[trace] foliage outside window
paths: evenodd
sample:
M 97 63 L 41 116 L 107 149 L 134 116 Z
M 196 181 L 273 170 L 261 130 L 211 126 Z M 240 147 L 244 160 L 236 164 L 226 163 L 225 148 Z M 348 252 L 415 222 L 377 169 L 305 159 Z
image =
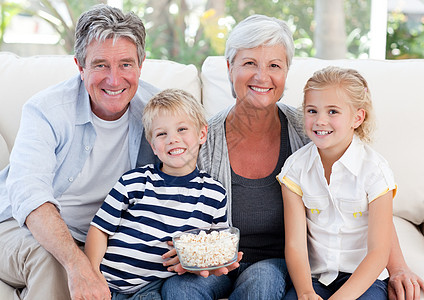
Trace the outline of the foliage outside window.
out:
M 146 47 L 148 58 L 173 60 L 185 64 L 192 63 L 199 67 L 207 56 L 216 55 L 223 55 L 227 36 L 232 27 L 247 16 L 256 13 L 271 16 L 285 20 L 291 28 L 294 36 L 296 51 L 295 55 L 301 57 L 315 56 L 313 38 L 315 26 L 314 13 L 314 0 L 294 0 L 290 1 L 276 0 L 139 0 L 123 0 L 124 11 L 132 11 L 141 17 L 145 24 L 147 33 Z M 28 14 L 42 18 L 49 23 L 59 34 L 61 38 L 60 45 L 69 53 L 73 53 L 75 22 L 80 14 L 94 4 L 107 2 L 107 0 L 88 0 L 84 1 L 76 0 L 22 0 L 20 9 L 21 13 Z M 422 19 L 412 22 L 400 13 L 389 14 L 387 41 L 387 59 L 410 58 L 422 58 L 424 45 L 424 25 Z M 368 58 L 369 42 L 371 0 L 345 0 L 344 5 L 346 24 L 346 32 L 347 58 Z M 5 6 L 17 1 L 1 1 L 0 20 L 0 46 L 2 35 L 11 17 L 17 13 L 16 5 L 12 8 Z
M 424 17 L 409 18 L 406 15 L 399 12 L 395 12 L 388 15 L 388 27 L 386 49 L 386 59 L 403 59 L 424 58 Z

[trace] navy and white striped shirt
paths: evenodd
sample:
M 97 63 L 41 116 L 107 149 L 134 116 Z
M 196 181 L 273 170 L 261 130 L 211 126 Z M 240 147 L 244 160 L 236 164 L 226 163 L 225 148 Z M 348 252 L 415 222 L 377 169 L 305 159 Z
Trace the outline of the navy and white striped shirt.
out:
M 222 185 L 206 173 L 197 169 L 185 176 L 179 177 L 171 176 L 162 172 L 159 165 L 150 164 L 130 171 L 124 174 L 112 189 L 94 218 L 91 224 L 109 235 L 107 250 L 101 263 L 100 270 L 105 277 L 112 291 L 124 293 L 133 293 L 154 280 L 169 277 L 177 273 L 167 271 L 163 264 L 162 255 L 171 249 L 166 242 L 171 240 L 174 235 L 180 232 L 201 227 L 218 227 L 227 225 L 226 202 L 226 192 Z

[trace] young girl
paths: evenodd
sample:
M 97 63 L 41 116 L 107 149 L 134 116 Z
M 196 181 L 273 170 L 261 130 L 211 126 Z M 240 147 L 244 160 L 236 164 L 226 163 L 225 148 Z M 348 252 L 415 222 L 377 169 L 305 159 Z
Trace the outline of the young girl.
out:
M 373 128 L 371 96 L 366 80 L 356 70 L 328 67 L 314 73 L 305 86 L 303 107 L 305 132 L 312 141 L 289 157 L 277 178 L 282 184 L 286 238 L 285 255 L 288 268 L 294 287 L 288 293 L 285 299 L 387 299 L 387 283 L 377 279 L 384 269 L 388 261 L 393 227 L 392 220 L 392 201 L 396 191 L 393 175 L 385 159 L 367 145 L 371 138 L 370 134 Z

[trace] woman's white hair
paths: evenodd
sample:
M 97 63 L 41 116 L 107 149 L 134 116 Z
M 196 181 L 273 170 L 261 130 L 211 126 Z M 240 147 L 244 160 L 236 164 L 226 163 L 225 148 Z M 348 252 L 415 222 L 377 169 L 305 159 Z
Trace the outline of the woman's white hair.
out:
M 291 30 L 285 22 L 276 18 L 263 15 L 253 15 L 248 17 L 235 26 L 230 33 L 226 43 L 225 57 L 231 66 L 238 51 L 244 49 L 250 49 L 262 46 L 268 46 L 283 45 L 286 51 L 286 59 L 287 67 L 290 67 L 294 53 L 294 44 Z

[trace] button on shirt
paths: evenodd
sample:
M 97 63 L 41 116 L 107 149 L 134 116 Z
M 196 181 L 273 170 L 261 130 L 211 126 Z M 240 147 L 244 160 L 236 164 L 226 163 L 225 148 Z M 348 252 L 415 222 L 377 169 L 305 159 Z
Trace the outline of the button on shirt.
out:
M 362 143 L 358 137 L 354 136 L 353 141 L 341 158 L 333 164 L 329 185 L 325 179 L 323 166 L 316 146 L 311 142 L 288 158 L 281 172 L 277 177 L 279 181 L 301 197 L 305 206 L 308 229 L 308 250 L 312 276 L 317 277 L 323 284 L 328 285 L 336 278 L 339 272 L 353 273 L 367 253 L 368 215 L 368 205 L 375 199 L 391 190 L 396 190 L 393 174 L 384 158 L 366 144 Z M 387 273 L 383 272 L 380 278 L 384 278 Z

